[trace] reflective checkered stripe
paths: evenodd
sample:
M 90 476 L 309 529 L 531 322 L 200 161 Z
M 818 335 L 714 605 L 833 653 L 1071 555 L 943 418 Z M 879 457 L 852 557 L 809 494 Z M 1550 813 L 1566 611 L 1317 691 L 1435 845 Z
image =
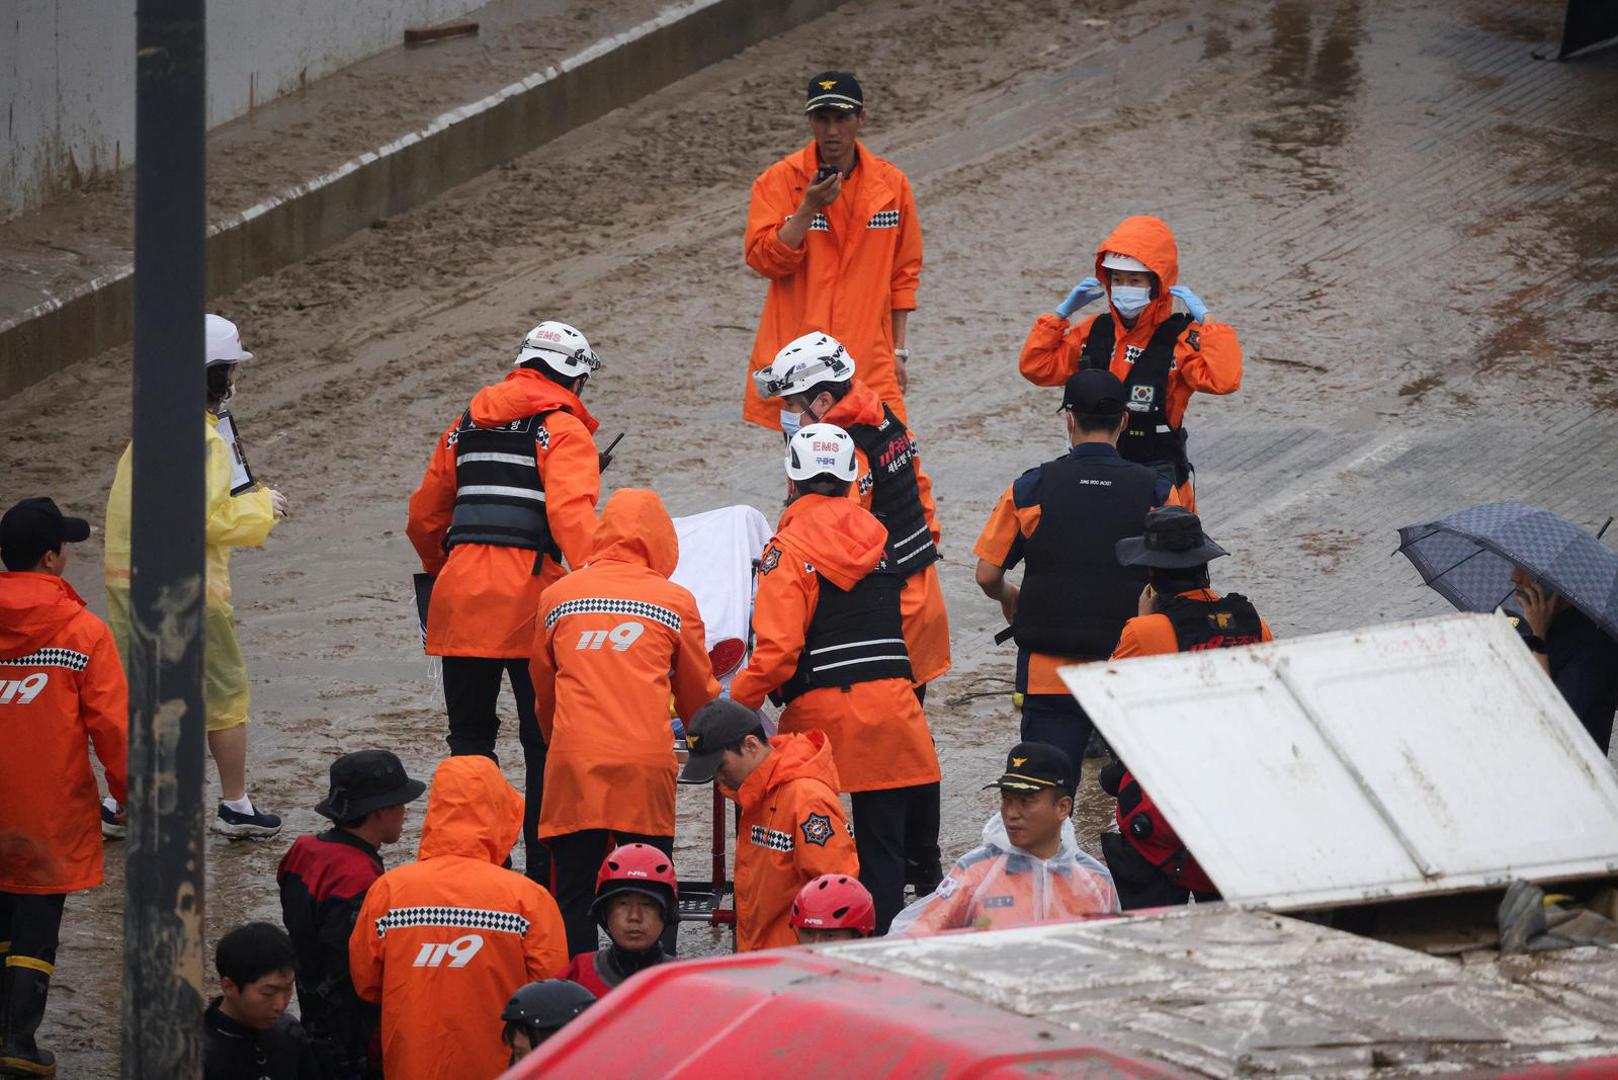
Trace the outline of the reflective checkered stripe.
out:
M 875 229 L 898 228 L 900 212 L 896 210 L 880 211 L 873 215 L 868 224 L 868 228 Z
M 681 628 L 681 618 L 678 613 L 658 605 L 639 601 L 609 598 L 580 598 L 564 602 L 553 609 L 546 617 L 546 627 L 549 631 L 563 617 L 578 614 L 606 614 L 630 616 L 657 622 L 678 633 Z
M 783 852 L 791 852 L 794 848 L 794 839 L 793 834 L 765 828 L 759 825 L 751 826 L 750 840 L 756 845 Z
M 825 214 L 821 212 L 817 212 L 813 217 L 808 227 L 808 231 L 813 231 L 830 232 L 829 222 Z
M 32 653 L 12 659 L 0 659 L 0 667 L 54 667 L 65 668 L 78 672 L 85 671 L 90 658 L 88 654 L 64 648 L 51 647 L 38 650 Z
M 526 935 L 530 925 L 527 919 L 514 913 L 490 910 L 453 907 L 413 907 L 391 910 L 375 923 L 379 939 L 385 937 L 388 931 L 413 927 L 442 927 L 511 933 L 520 936 Z

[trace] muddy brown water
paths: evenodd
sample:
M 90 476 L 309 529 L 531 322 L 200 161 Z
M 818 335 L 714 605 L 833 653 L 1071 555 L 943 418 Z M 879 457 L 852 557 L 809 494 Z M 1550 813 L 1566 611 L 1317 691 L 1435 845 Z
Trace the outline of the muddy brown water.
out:
M 1017 378 L 1015 356 L 1030 322 L 1090 271 L 1093 244 L 1126 213 L 1158 212 L 1180 235 L 1182 278 L 1241 333 L 1248 368 L 1238 395 L 1194 401 L 1188 419 L 1206 524 L 1234 555 L 1216 566 L 1216 584 L 1248 594 L 1284 637 L 1446 610 L 1394 551 L 1396 527 L 1488 498 L 1523 498 L 1596 525 L 1618 506 L 1618 396 L 1610 377 L 1618 333 L 1618 53 L 1563 65 L 1537 60 L 1559 33 L 1560 5 L 1478 1 L 1453 12 L 1411 2 L 1195 2 L 1172 15 L 1145 3 L 857 0 L 325 253 L 218 301 L 254 351 L 236 408 L 258 470 L 292 498 L 294 513 L 266 546 L 233 561 L 241 639 L 253 674 L 252 792 L 288 820 L 283 839 L 260 845 L 209 840 L 207 919 L 211 938 L 244 918 L 278 918 L 273 867 L 293 836 L 314 829 L 328 761 L 342 750 L 385 744 L 425 775 L 442 753 L 443 718 L 412 615 L 404 509 L 435 437 L 481 383 L 499 378 L 517 337 L 542 317 L 562 316 L 583 328 L 607 363 L 587 398 L 608 432 L 628 431 L 607 482 L 656 488 L 676 515 L 744 501 L 774 513 L 781 484 L 778 439 L 738 422 L 742 372 L 764 286 L 741 262 L 741 230 L 750 180 L 804 137 L 796 109 L 804 72 L 838 63 L 858 69 L 871 102 L 867 142 L 910 172 L 928 244 L 919 312 L 911 319 L 912 413 L 939 495 L 956 666 L 927 699 L 945 773 L 944 851 L 970 848 L 994 803 L 981 789 L 1017 732 L 1009 698 L 1012 650 L 991 645 L 999 610 L 973 587 L 971 545 L 996 496 L 1019 472 L 1060 450 L 1054 396 Z M 97 520 L 128 425 L 129 352 L 118 349 L 0 403 L 0 499 L 44 492 Z M 122 887 L 119 847 L 111 846 L 106 887 L 70 899 L 46 1037 L 71 1077 L 115 1074 Z M 707 799 L 683 793 L 679 863 L 693 877 L 706 868 Z M 95 539 L 76 551 L 69 578 L 102 610 Z M 1106 813 L 1089 765 L 1080 834 L 1091 850 Z M 688 953 L 723 949 L 723 935 L 688 927 Z M 388 861 L 407 858 L 416 823 Z M 509 730 L 502 757 L 521 761 Z

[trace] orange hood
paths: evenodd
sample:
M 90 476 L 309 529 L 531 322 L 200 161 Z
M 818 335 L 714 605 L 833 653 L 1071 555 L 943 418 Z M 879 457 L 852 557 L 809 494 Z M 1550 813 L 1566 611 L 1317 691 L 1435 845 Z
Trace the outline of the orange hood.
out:
M 458 856 L 484 860 L 497 865 L 504 863 L 521 832 L 524 799 L 505 778 L 496 762 L 484 756 L 471 755 L 446 758 L 436 769 L 431 785 L 418 854 L 420 861 L 442 856 Z
M 1173 234 L 1165 222 L 1154 216 L 1141 215 L 1125 218 L 1097 248 L 1095 261 L 1096 275 L 1103 283 L 1108 278 L 1101 264 L 1104 253 L 1111 251 L 1134 258 L 1145 264 L 1158 278 L 1157 293 L 1135 324 L 1156 326 L 1172 312 L 1173 300 L 1167 291 L 1178 282 L 1177 245 Z
M 0 572 L 0 659 L 12 659 L 26 655 L 44 646 L 57 635 L 59 630 L 85 608 L 85 602 L 66 581 L 53 575 L 33 572 Z
M 776 735 L 770 739 L 772 753 L 743 783 L 736 795 L 737 802 L 744 810 L 758 803 L 784 784 L 797 779 L 814 779 L 825 783 L 833 793 L 838 791 L 840 784 L 828 736 L 821 730 L 813 729 L 803 733 Z
M 851 499 L 807 493 L 795 500 L 783 513 L 776 534 L 777 541 L 801 557 L 840 589 L 849 590 L 881 563 L 888 536 L 886 528 L 868 511 Z
M 473 422 L 480 427 L 489 428 L 547 411 L 564 410 L 578 418 L 592 434 L 599 425 L 576 395 L 536 371 L 520 368 L 513 371 L 501 382 L 481 389 L 472 399 L 470 409 Z
M 846 428 L 856 424 L 879 425 L 884 418 L 882 401 L 874 389 L 856 377 L 849 392 L 831 408 L 821 421 Z
M 611 495 L 599 519 L 588 562 L 592 564 L 603 561 L 617 561 L 648 567 L 666 579 L 674 572 L 679 556 L 678 538 L 671 519 L 656 493 L 646 489 L 620 489 Z

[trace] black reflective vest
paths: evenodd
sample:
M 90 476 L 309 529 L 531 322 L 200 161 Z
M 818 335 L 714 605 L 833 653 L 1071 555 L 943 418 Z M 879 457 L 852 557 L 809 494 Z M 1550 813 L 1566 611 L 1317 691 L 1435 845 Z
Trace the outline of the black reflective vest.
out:
M 1120 566 L 1114 553 L 1117 540 L 1142 534 L 1146 513 L 1156 505 L 1156 475 L 1151 469 L 1116 458 L 1067 457 L 1042 465 L 1038 485 L 1039 523 L 1024 544 L 1026 565 L 1013 626 L 1015 639 L 1021 647 L 1042 653 L 1089 658 L 1108 657 L 1116 646 L 1124 623 L 1138 612 L 1138 600 L 1146 579 L 1144 568 Z
M 1166 413 L 1169 377 L 1173 369 L 1175 346 L 1180 334 L 1192 320 L 1189 315 L 1178 313 L 1170 316 L 1155 330 L 1146 347 L 1135 356 L 1124 379 L 1130 424 L 1118 442 L 1118 450 L 1126 460 L 1149 465 L 1168 461 L 1175 466 L 1177 486 L 1189 479 L 1191 466 L 1185 450 L 1186 436 L 1184 430 L 1170 425 Z M 1104 313 L 1093 321 L 1081 355 L 1080 369 L 1110 370 L 1115 341 L 1113 317 Z
M 1263 630 L 1262 622 L 1253 605 L 1241 594 L 1231 593 L 1211 602 L 1178 595 L 1159 607 L 1160 613 L 1168 617 L 1175 630 L 1179 651 L 1187 652 L 1236 647 L 1261 643 Z
M 858 683 L 893 678 L 911 679 L 912 672 L 902 630 L 900 595 L 903 579 L 897 574 L 877 570 L 844 591 L 819 574 L 819 595 L 794 675 L 780 687 L 779 696 L 786 703 L 811 690 L 826 687 L 846 687 Z
M 887 528 L 889 537 L 883 556 L 887 567 L 902 578 L 907 578 L 935 562 L 938 557 L 921 500 L 917 475 L 917 448 L 913 436 L 884 402 L 884 419 L 879 425 L 861 424 L 850 425 L 845 429 L 868 459 L 872 480 L 872 513 Z
M 536 463 L 536 444 L 546 436 L 543 422 L 549 411 L 523 418 L 493 429 L 476 426 L 468 409 L 448 439 L 455 452 L 457 487 L 450 526 L 443 541 L 446 550 L 467 542 L 532 550 L 559 560 L 562 555 L 552 539 L 547 520 L 544 485 Z

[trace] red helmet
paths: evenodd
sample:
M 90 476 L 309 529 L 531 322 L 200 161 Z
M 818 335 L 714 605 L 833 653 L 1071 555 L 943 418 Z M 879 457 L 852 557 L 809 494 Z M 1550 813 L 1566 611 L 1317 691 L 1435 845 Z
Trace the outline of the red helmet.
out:
M 590 909 L 599 923 L 605 924 L 605 901 L 613 895 L 624 892 L 637 892 L 657 900 L 662 907 L 665 923 L 673 923 L 677 917 L 677 879 L 671 857 L 653 846 L 642 843 L 630 843 L 618 847 L 608 854 L 598 872 L 595 899 Z
M 876 923 L 873 900 L 870 893 L 856 878 L 835 874 L 826 874 L 813 879 L 803 886 L 793 901 L 789 925 L 796 928 L 831 929 L 854 929 L 864 936 L 873 935 Z

